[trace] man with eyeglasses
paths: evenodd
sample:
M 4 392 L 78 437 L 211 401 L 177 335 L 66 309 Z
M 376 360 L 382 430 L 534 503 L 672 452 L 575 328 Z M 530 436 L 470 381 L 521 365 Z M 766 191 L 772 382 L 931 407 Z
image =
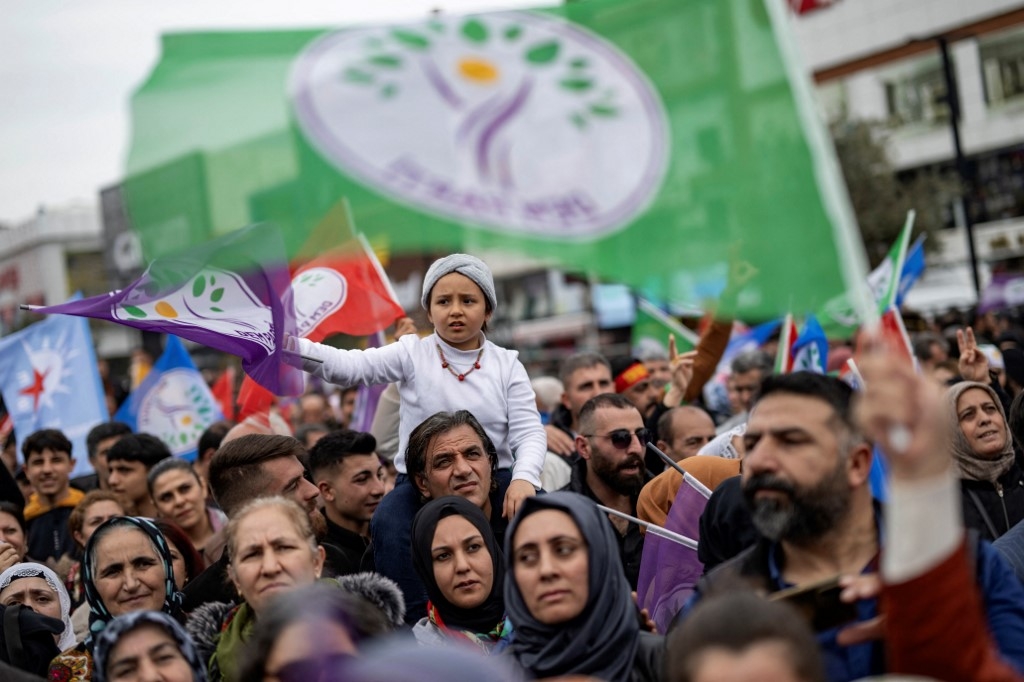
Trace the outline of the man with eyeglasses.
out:
M 576 437 L 576 445 L 581 457 L 574 465 L 570 482 L 562 489 L 585 495 L 601 505 L 635 516 L 637 499 L 642 488 L 651 477 L 644 463 L 646 445 L 650 439 L 650 433 L 644 425 L 643 417 L 635 405 L 623 395 L 608 393 L 595 396 L 584 404 L 579 413 L 579 432 Z M 643 537 L 638 527 L 617 517 L 608 517 L 616 531 L 623 568 L 632 588 L 636 590 L 643 547 Z

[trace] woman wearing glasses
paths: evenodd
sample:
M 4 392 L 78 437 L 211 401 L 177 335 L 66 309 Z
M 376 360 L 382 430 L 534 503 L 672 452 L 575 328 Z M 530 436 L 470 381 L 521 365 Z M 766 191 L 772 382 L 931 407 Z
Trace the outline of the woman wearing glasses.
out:
M 644 426 L 643 417 L 633 403 L 622 395 L 609 393 L 596 396 L 585 403 L 581 409 L 578 420 L 580 431 L 576 438 L 576 447 L 582 458 L 574 464 L 570 483 L 562 489 L 583 495 L 601 505 L 636 517 L 637 499 L 641 489 L 651 477 L 647 471 L 644 460 L 646 445 L 650 440 L 650 433 Z M 638 527 L 617 517 L 609 517 L 614 527 L 624 571 L 632 589 L 636 590 L 644 539 Z

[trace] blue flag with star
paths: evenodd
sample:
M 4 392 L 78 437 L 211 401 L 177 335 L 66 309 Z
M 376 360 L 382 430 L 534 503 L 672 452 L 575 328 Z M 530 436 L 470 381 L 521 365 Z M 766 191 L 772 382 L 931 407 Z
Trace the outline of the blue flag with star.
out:
M 208 426 L 224 417 L 208 386 L 179 338 L 168 334 L 165 350 L 140 385 L 130 395 L 115 415 L 115 419 L 130 425 L 135 432 L 151 434 L 161 439 L 174 455 L 193 461 L 196 457 L 199 438 Z
M 14 424 L 19 454 L 23 441 L 35 431 L 46 428 L 60 429 L 72 443 L 72 456 L 77 461 L 73 476 L 89 473 L 91 469 L 87 454 L 86 437 L 91 428 L 109 418 L 87 319 L 56 314 L 0 340 L 0 390 Z

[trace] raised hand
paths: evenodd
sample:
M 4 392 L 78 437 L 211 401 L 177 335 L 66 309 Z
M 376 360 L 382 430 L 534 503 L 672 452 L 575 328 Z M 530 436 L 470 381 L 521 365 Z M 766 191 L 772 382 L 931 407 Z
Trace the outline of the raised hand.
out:
M 685 353 L 678 354 L 676 340 L 674 335 L 669 335 L 669 363 L 672 374 L 669 388 L 663 399 L 663 404 L 669 408 L 677 406 L 681 403 L 694 374 L 694 364 L 697 354 L 696 349 Z
M 989 383 L 989 365 L 987 357 L 978 347 L 972 327 L 966 327 L 965 329 L 957 330 L 956 335 L 960 355 L 958 365 L 960 374 L 965 380 L 985 383 Z

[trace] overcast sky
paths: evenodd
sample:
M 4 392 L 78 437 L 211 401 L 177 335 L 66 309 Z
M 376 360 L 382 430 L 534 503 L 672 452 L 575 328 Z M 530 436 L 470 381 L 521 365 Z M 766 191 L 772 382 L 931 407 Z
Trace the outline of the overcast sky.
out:
M 31 217 L 40 205 L 56 206 L 78 201 L 96 203 L 98 189 L 121 179 L 129 131 L 128 106 L 130 94 L 145 78 L 157 60 L 161 32 L 191 29 L 273 27 L 314 27 L 420 18 L 435 7 L 451 13 L 551 4 L 542 0 L 169 0 L 6 0 L 0 4 L 5 18 L 0 24 L 0 45 L 4 46 L 0 72 L 0 224 L 18 224 Z

